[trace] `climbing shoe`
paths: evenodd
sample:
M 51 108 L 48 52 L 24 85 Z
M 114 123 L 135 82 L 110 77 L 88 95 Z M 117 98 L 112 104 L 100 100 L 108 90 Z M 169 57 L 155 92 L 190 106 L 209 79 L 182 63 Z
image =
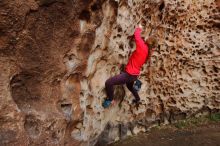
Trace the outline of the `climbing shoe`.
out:
M 140 103 L 140 99 L 133 99 L 132 102 L 132 104 L 139 104 Z
M 102 105 L 104 108 L 108 108 L 111 104 L 114 104 L 114 100 L 105 99 L 103 103 L 102 104 Z
M 132 105 L 133 103 L 138 111 L 139 106 L 141 102 L 140 103 L 140 99 L 133 99 L 132 101 Z

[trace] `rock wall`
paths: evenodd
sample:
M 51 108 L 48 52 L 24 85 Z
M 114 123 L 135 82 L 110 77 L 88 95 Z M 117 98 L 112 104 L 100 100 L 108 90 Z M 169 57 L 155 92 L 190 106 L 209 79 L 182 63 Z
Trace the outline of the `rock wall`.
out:
M 211 0 L 122 0 L 15 0 L 2 0 L 0 4 L 0 66 L 1 70 L 0 79 L 0 145 L 103 145 L 124 138 L 128 135 L 136 134 L 141 131 L 147 131 L 153 124 L 165 124 L 192 116 L 219 111 L 220 107 L 219 73 L 220 57 L 220 18 L 219 1 Z M 135 44 L 132 38 L 137 23 L 141 23 L 144 27 L 143 36 L 147 37 L 151 34 L 156 35 L 159 41 L 159 46 L 152 56 L 151 63 L 145 64 L 139 78 L 144 83 L 139 93 L 141 98 L 141 104 L 138 109 L 131 104 L 133 97 L 125 86 L 115 86 L 116 105 L 104 110 L 101 104 L 106 95 L 104 85 L 108 78 L 119 73 L 123 65 L 127 63 L 128 57 L 135 48 Z

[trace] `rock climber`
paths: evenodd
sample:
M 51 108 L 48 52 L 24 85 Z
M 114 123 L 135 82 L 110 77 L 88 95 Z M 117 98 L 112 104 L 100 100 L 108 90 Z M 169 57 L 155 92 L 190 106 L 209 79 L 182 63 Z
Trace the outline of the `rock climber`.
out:
M 152 36 L 150 37 L 145 41 L 144 42 L 144 38 L 141 37 L 142 27 L 140 24 L 139 27 L 136 28 L 134 33 L 134 37 L 136 45 L 136 49 L 135 50 L 132 54 L 125 68 L 125 71 L 121 72 L 120 74 L 110 78 L 105 82 L 105 87 L 107 95 L 107 97 L 102 104 L 104 108 L 106 108 L 110 106 L 110 105 L 114 103 L 113 97 L 114 93 L 114 89 L 113 86 L 115 85 L 119 85 L 126 84 L 127 88 L 131 91 L 135 98 L 136 99 L 133 99 L 132 103 L 137 104 L 139 104 L 140 100 L 140 98 L 138 92 L 134 87 L 134 83 L 137 79 L 140 74 L 140 70 L 145 62 L 150 59 L 151 54 L 152 56 L 153 51 L 157 44 L 157 42 L 156 38 Z

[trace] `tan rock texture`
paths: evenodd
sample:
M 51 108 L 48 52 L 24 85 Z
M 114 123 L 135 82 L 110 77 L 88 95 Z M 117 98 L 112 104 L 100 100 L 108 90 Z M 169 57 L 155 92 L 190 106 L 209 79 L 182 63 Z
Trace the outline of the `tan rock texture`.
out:
M 73 146 L 84 145 L 104 145 L 137 133 L 141 131 L 147 131 L 153 124 L 165 124 L 192 116 L 214 112 L 218 112 L 220 108 L 220 79 L 220 8 L 218 0 L 115 0 L 0 0 L 0 6 L 0 138 L 0 145 L 15 145 L 19 146 L 34 145 L 60 145 Z M 110 77 L 120 73 L 120 69 L 127 63 L 129 55 L 136 48 L 132 37 L 138 22 L 142 24 L 144 28 L 143 36 L 156 35 L 159 41 L 159 45 L 152 57 L 151 62 L 144 65 L 139 78 L 144 83 L 139 93 L 141 98 L 141 105 L 137 108 L 131 104 L 133 97 L 125 86 L 115 86 L 116 105 L 104 110 L 101 105 L 103 100 L 106 96 L 104 82 Z

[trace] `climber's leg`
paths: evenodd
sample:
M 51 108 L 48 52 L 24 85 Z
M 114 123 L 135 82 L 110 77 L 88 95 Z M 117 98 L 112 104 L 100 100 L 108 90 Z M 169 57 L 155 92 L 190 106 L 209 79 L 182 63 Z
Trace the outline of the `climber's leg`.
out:
M 135 98 L 136 99 L 132 101 L 136 102 L 140 101 L 140 98 L 138 93 L 133 87 L 134 81 L 126 83 L 127 88 L 131 91 Z
M 123 72 L 120 74 L 115 76 L 108 79 L 105 83 L 105 85 L 107 96 L 109 100 L 113 100 L 114 90 L 113 86 L 115 85 L 119 85 L 124 84 L 129 81 L 129 75 L 127 73 Z

